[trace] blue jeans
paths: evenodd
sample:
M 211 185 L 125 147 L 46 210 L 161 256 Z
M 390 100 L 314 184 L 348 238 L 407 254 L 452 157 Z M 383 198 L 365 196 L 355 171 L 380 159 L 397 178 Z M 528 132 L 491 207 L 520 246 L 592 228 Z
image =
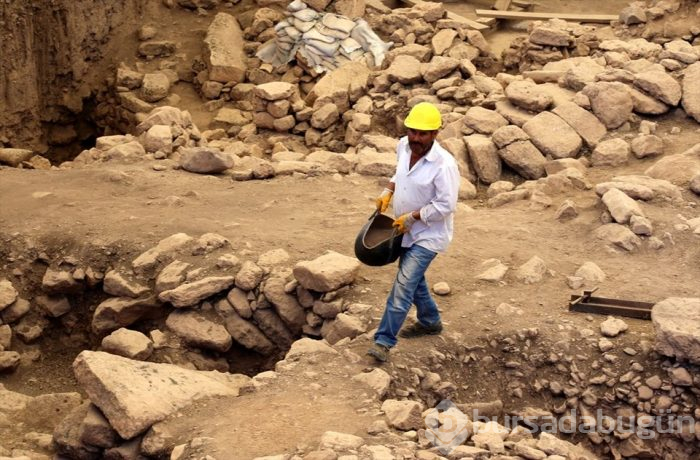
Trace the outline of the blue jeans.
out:
M 391 291 L 389 294 L 383 316 L 374 338 L 375 343 L 386 346 L 390 348 L 396 345 L 397 341 L 396 337 L 405 319 L 412 304 L 416 304 L 418 321 L 425 326 L 432 326 L 441 321 L 437 306 L 430 293 L 424 274 L 437 253 L 416 245 L 409 248 L 403 248 L 399 261 L 399 269 Z

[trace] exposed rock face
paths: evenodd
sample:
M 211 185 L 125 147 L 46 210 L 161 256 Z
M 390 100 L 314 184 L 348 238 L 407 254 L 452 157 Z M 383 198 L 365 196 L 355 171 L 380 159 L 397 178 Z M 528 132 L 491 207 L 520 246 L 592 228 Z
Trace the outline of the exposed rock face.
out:
M 95 405 L 99 407 L 119 435 L 125 439 L 129 439 L 143 432 L 154 423 L 163 419 L 170 414 L 194 401 L 204 397 L 224 395 L 237 396 L 241 386 L 246 385 L 247 377 L 209 372 L 191 371 L 172 365 L 139 362 L 102 352 L 82 351 L 72 365 L 77 380 Z
M 97 5 L 87 0 L 61 0 L 53 3 L 50 8 L 35 9 L 35 4 L 27 2 L 12 2 L 3 6 L 3 17 L 17 19 L 5 23 L 2 35 L 3 51 L 0 55 L 0 74 L 8 77 L 0 79 L 0 137 L 5 136 L 15 145 L 21 145 L 41 152 L 46 150 L 46 140 L 42 132 L 42 122 L 48 121 L 45 115 L 53 110 L 66 114 L 80 113 L 83 106 L 81 94 L 89 94 L 91 88 L 101 84 L 107 75 L 95 71 L 94 62 L 102 57 L 104 49 L 101 44 L 107 42 L 112 31 L 128 19 L 143 17 L 147 2 L 140 0 L 128 0 L 121 2 Z M 65 94 L 61 89 L 72 84 L 82 89 Z

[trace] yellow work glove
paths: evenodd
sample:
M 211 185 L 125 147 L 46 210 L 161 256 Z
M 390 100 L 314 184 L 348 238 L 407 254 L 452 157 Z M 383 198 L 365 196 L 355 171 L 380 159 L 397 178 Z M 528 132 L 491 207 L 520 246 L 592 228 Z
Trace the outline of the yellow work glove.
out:
M 387 188 L 386 187 L 380 195 L 376 200 L 376 207 L 379 212 L 383 213 L 387 210 L 393 195 L 393 191 Z
M 400 233 L 407 233 L 410 229 L 417 219 L 413 217 L 413 212 L 409 212 L 395 219 L 392 225 L 395 229 L 396 227 Z

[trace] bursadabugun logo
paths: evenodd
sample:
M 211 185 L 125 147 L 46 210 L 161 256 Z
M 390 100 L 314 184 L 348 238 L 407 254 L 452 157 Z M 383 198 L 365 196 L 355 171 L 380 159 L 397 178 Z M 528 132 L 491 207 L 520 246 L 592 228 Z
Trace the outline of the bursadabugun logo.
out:
M 427 412 L 424 418 L 426 427 L 425 436 L 442 454 L 447 454 L 459 445 L 463 444 L 470 434 L 469 429 L 471 424 L 469 419 L 451 400 L 443 400 L 434 408 Z

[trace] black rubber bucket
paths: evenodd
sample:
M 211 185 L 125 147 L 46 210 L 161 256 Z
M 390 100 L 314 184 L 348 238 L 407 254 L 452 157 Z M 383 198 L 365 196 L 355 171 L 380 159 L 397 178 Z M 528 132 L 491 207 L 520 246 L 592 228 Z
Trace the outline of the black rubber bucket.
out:
M 354 249 L 356 257 L 365 264 L 371 266 L 382 266 L 392 263 L 397 260 L 400 255 L 403 235 L 399 233 L 392 225 L 395 220 L 390 217 L 375 211 L 356 237 Z

